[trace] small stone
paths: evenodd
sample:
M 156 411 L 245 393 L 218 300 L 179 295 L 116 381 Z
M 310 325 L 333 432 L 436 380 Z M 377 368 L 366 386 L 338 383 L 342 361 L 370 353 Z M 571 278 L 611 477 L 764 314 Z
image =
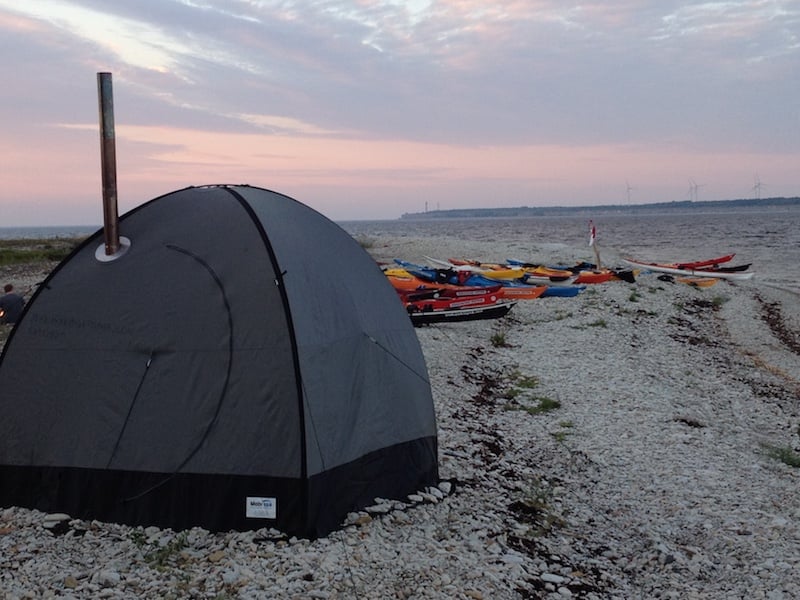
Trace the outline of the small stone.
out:
M 45 524 L 52 522 L 56 522 L 67 521 L 71 520 L 70 516 L 64 513 L 53 513 L 45 515 L 44 520 Z
M 120 583 L 121 577 L 118 572 L 111 570 L 104 570 L 96 573 L 92 578 L 92 582 L 102 587 L 112 587 Z
M 438 487 L 435 487 L 431 486 L 433 487 L 428 487 L 426 491 L 430 494 L 441 500 L 442 499 L 444 498 L 444 494 L 442 492 Z
M 368 507 L 365 509 L 368 513 L 375 514 L 386 514 L 391 511 L 392 507 L 391 504 L 378 504 L 380 505 L 375 505 Z

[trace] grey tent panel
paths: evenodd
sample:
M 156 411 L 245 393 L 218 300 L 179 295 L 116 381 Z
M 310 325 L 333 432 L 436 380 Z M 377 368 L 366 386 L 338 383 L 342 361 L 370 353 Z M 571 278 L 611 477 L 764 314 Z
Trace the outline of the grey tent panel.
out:
M 0 485 L 0 503 L 36 504 L 125 521 L 157 524 L 253 527 L 265 524 L 233 513 L 222 518 L 199 511 L 176 517 L 189 490 L 220 499 L 206 511 L 241 513 L 248 497 L 274 497 L 293 504 L 286 521 L 277 516 L 274 523 L 312 536 L 330 529 L 343 514 L 375 496 L 406 493 L 436 478 L 436 424 L 424 360 L 415 333 L 392 288 L 368 254 L 341 228 L 310 208 L 281 194 L 246 186 L 211 186 L 181 190 L 148 202 L 120 218 L 119 233 L 131 240 L 130 249 L 119 259 L 103 263 L 93 256 L 103 232 L 96 233 L 55 270 L 30 302 L 0 357 L 0 406 L 7 417 L 0 421 Z M 94 485 L 103 502 L 85 498 L 75 487 Z M 328 504 L 319 497 L 332 489 L 351 497 Z M 398 472 L 406 474 L 389 485 L 380 474 Z M 109 482 L 127 494 L 117 503 Z M 372 481 L 361 480 L 366 464 L 371 465 Z M 19 488 L 37 488 L 36 498 Z M 59 491 L 47 492 L 54 479 Z

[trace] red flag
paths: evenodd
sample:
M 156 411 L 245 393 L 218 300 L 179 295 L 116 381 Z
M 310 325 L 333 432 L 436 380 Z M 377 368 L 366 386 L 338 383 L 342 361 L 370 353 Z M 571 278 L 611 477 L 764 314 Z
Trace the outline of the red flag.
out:
M 596 229 L 594 225 L 592 220 L 590 220 L 589 223 L 589 244 L 590 246 L 594 245 L 594 244 L 596 240 Z

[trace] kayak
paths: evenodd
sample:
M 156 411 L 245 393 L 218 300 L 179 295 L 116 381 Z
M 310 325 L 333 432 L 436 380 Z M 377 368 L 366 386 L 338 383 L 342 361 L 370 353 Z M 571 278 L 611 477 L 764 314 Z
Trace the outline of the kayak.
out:
M 512 300 L 535 299 L 541 297 L 547 290 L 549 286 L 543 285 L 538 286 L 501 286 L 499 294 L 502 298 Z
M 747 280 L 753 277 L 754 273 L 751 271 L 733 271 L 708 268 L 679 268 L 674 264 L 652 263 L 630 259 L 622 259 L 626 264 L 651 271 L 676 275 L 698 277 L 708 277 L 732 280 Z
M 514 280 L 523 276 L 524 272 L 521 268 L 513 267 L 490 263 L 481 263 L 474 261 L 462 260 L 451 258 L 446 261 L 425 256 L 425 259 L 441 268 L 452 269 L 460 272 L 465 271 L 479 274 L 491 279 Z
M 430 298 L 407 301 L 405 303 L 406 310 L 410 313 L 472 308 L 479 306 L 494 305 L 498 303 L 499 296 L 495 294 L 482 294 L 484 295 L 460 297 L 444 297 Z
M 726 266 L 722 267 L 720 266 L 712 268 L 710 267 L 703 267 L 695 270 L 707 270 L 721 272 L 736 272 L 747 271 L 753 263 L 748 263 L 744 264 L 732 266 Z
M 578 274 L 566 269 L 560 269 L 528 263 L 520 264 L 514 264 L 484 263 L 473 260 L 450 258 L 446 261 L 425 256 L 426 260 L 441 266 L 455 269 L 459 271 L 471 271 L 489 279 L 514 281 L 519 280 L 528 285 L 568 285 L 576 281 Z
M 570 273 L 568 276 L 558 275 L 551 275 L 537 274 L 529 271 L 525 271 L 521 279 L 524 284 L 531 285 L 564 286 L 568 287 L 577 281 L 579 275 Z
M 433 287 L 424 289 L 410 290 L 396 290 L 401 298 L 405 302 L 411 302 L 436 299 L 459 299 L 486 296 L 502 297 L 501 291 L 503 286 L 498 285 L 490 287 L 476 286 L 461 286 Z
M 505 316 L 515 304 L 515 302 L 506 302 L 488 305 L 448 310 L 435 310 L 415 312 L 408 312 L 413 325 L 418 326 L 432 323 L 453 322 L 490 319 L 495 319 Z
M 494 280 L 515 280 L 522 277 L 526 274 L 523 270 L 515 268 L 495 269 L 481 269 L 473 268 L 473 272 Z
M 579 284 L 594 284 L 603 283 L 615 278 L 615 272 L 608 270 L 597 271 L 593 270 L 585 270 L 583 271 L 579 271 L 574 283 Z
M 714 267 L 732 260 L 736 253 L 732 254 L 726 255 L 720 257 L 698 261 L 691 262 L 675 263 L 675 267 L 683 269 L 695 269 L 707 267 Z
M 433 286 L 430 281 L 425 280 L 415 276 L 404 269 L 387 269 L 384 272 L 391 285 L 398 291 L 409 291 L 432 290 L 439 289 L 439 287 Z
M 551 268 L 567 270 L 578 275 L 577 280 L 573 283 L 582 284 L 589 284 L 602 283 L 611 280 L 622 280 L 631 283 L 635 283 L 636 273 L 630 269 L 604 267 L 599 269 L 594 263 L 584 261 L 572 266 L 556 266 Z M 514 263 L 519 263 L 519 261 L 514 261 Z
M 402 266 L 408 273 L 418 278 L 424 286 L 429 287 L 459 288 L 470 287 L 495 288 L 500 285 L 499 297 L 510 300 L 536 299 L 546 294 L 550 286 L 544 285 L 530 285 L 517 280 L 492 279 L 480 273 L 468 271 L 455 271 L 451 269 L 436 269 L 415 264 L 399 259 L 394 259 L 395 263 Z
M 719 280 L 718 278 L 702 277 L 693 277 L 689 278 L 683 277 L 679 277 L 675 279 L 677 282 L 689 285 L 693 287 L 703 288 L 710 287 L 716 284 Z
M 582 291 L 586 289 L 586 285 L 574 285 L 572 286 L 548 286 L 546 291 L 542 295 L 542 297 L 575 297 Z

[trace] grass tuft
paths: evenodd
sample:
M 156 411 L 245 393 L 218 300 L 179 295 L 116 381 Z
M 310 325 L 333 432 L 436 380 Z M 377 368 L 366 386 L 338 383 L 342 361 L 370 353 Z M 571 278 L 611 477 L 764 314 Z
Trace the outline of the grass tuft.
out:
M 764 450 L 767 456 L 780 461 L 789 466 L 795 468 L 800 468 L 800 454 L 792 448 L 788 446 L 781 447 L 768 444 L 763 444 Z
M 506 339 L 505 333 L 499 332 L 493 334 L 490 339 L 490 343 L 491 343 L 493 347 L 497 348 L 501 347 L 506 348 L 511 346 Z

